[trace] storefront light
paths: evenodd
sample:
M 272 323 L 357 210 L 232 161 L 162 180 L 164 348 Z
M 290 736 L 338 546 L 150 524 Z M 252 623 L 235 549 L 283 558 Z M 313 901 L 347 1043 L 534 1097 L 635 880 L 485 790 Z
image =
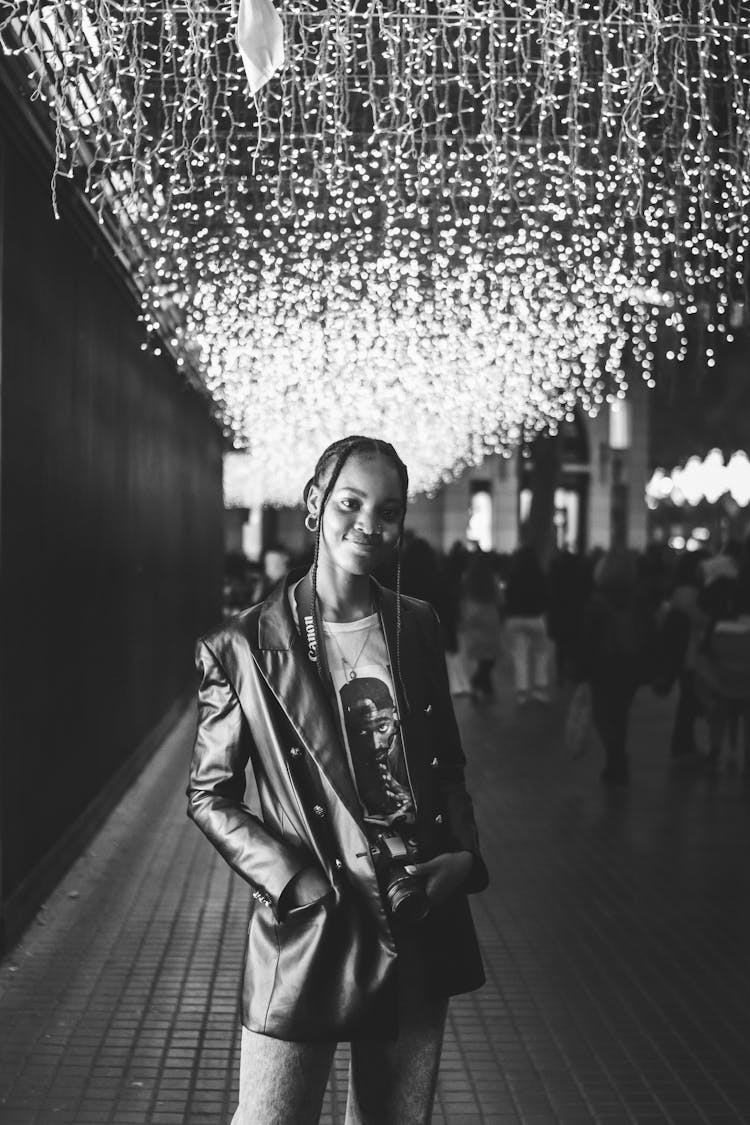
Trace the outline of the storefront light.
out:
M 646 503 L 653 509 L 666 500 L 678 506 L 686 505 L 695 506 L 704 500 L 710 504 L 716 503 L 722 496 L 729 495 L 738 506 L 745 507 L 750 504 L 750 459 L 745 451 L 736 451 L 726 464 L 720 449 L 712 449 L 703 460 L 696 456 L 690 457 L 683 468 L 676 468 L 669 474 L 659 467 L 655 470 L 646 486 Z
M 703 495 L 708 503 L 716 503 L 723 494 L 728 491 L 728 483 L 723 457 L 720 450 L 714 449 L 709 452 L 702 466 L 703 482 Z
M 630 405 L 625 399 L 617 399 L 611 403 L 609 410 L 609 445 L 612 450 L 621 451 L 629 449 L 631 442 L 631 428 Z
M 673 488 L 678 489 L 687 503 L 694 507 L 704 497 L 704 483 L 703 464 L 699 457 L 691 457 L 683 469 L 675 469 L 672 474 Z
M 744 451 L 737 451 L 731 457 L 725 471 L 725 475 L 728 483 L 728 490 L 737 504 L 742 507 L 746 507 L 750 502 L 750 460 Z

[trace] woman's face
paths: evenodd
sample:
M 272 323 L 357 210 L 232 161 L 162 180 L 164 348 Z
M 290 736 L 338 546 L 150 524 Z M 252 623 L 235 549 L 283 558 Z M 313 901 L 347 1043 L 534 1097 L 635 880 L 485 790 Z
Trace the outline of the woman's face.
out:
M 354 454 L 345 462 L 324 510 L 321 541 L 321 553 L 325 552 L 336 567 L 347 573 L 359 575 L 368 574 L 384 561 L 397 543 L 404 513 L 399 474 L 391 461 L 379 454 L 368 455 Z M 319 486 L 312 485 L 307 499 L 310 514 L 317 515 L 327 480 Z

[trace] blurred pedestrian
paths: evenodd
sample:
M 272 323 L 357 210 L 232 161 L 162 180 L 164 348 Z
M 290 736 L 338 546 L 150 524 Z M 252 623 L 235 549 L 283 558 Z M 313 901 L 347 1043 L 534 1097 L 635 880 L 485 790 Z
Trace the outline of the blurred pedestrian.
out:
M 706 617 L 699 604 L 699 597 L 702 584 L 702 556 L 699 552 L 683 553 L 677 561 L 674 573 L 672 592 L 659 615 L 658 634 L 652 685 L 658 694 L 666 696 L 677 682 L 678 694 L 670 743 L 670 757 L 676 761 L 688 762 L 698 754 L 695 736 L 695 723 L 701 711 L 695 684 L 695 666 L 699 643 L 706 623 Z
M 553 555 L 548 570 L 548 582 L 549 600 L 546 618 L 549 636 L 555 647 L 555 657 L 558 680 L 570 679 L 580 662 L 579 651 L 581 619 L 586 602 L 591 592 L 591 576 L 586 559 L 563 548 Z
M 270 592 L 289 571 L 291 563 L 291 554 L 287 547 L 280 543 L 274 543 L 268 545 L 264 550 L 262 556 L 262 575 L 256 594 L 255 600 L 259 601 L 266 597 Z
M 546 614 L 549 608 L 549 595 L 547 579 L 534 547 L 527 545 L 517 549 L 509 560 L 504 593 L 505 623 L 513 669 L 516 700 L 520 707 L 532 701 L 547 704 L 550 700 L 550 646 L 546 622 Z
M 436 551 L 428 541 L 420 537 L 412 535 L 406 538 L 402 553 L 401 564 L 401 590 L 404 594 L 429 602 L 437 613 L 440 620 L 444 646 L 447 651 L 456 651 L 457 646 L 455 614 L 449 595 L 445 573 L 441 560 Z
M 708 769 L 718 771 L 726 744 L 736 751 L 740 725 L 743 730 L 745 775 L 750 776 L 750 614 L 743 612 L 745 606 L 750 604 L 750 591 L 745 588 L 746 578 L 740 569 L 738 551 L 719 555 L 704 564 L 705 583 L 700 598 L 700 606 L 707 618 L 704 633 L 697 652 L 695 673 L 697 694 L 705 713 L 709 730 Z
M 639 591 L 637 561 L 633 552 L 613 550 L 605 554 L 597 564 L 594 574 L 595 589 L 585 608 L 582 625 L 580 674 L 590 683 L 593 724 L 604 747 L 605 765 L 601 775 L 603 781 L 614 784 L 627 784 L 629 777 L 627 738 L 631 707 L 638 687 L 651 679 L 650 653 L 655 649 L 655 624 L 650 604 L 650 591 Z
M 460 540 L 455 540 L 444 559 L 445 593 L 449 616 L 449 621 L 453 634 L 451 638 L 446 640 L 446 655 L 451 695 L 470 695 L 472 690 L 462 648 L 461 627 L 461 594 L 463 578 L 470 554 L 464 542 Z
M 467 663 L 472 696 L 477 701 L 488 700 L 494 697 L 493 670 L 499 654 L 500 644 L 500 605 L 499 588 L 495 574 L 492 556 L 478 548 L 468 558 L 462 582 L 460 609 L 461 651 Z

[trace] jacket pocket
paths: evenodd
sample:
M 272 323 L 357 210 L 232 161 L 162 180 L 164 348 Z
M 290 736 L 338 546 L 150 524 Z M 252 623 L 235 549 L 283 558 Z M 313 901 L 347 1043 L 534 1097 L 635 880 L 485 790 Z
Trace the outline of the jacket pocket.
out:
M 290 926 L 301 924 L 312 919 L 322 910 L 333 904 L 335 897 L 335 890 L 332 886 L 321 897 L 301 906 L 290 909 L 286 914 L 283 921 L 278 922 L 280 932 Z

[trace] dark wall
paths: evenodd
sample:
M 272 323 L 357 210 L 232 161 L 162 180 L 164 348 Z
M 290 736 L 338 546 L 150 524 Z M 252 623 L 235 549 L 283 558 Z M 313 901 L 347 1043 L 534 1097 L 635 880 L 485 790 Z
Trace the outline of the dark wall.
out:
M 716 367 L 710 369 L 696 348 L 683 365 L 662 360 L 655 391 L 650 395 L 651 413 L 651 465 L 670 469 L 684 463 L 690 455 L 704 456 L 712 448 L 719 447 L 727 458 L 734 451 L 748 448 L 748 434 L 750 430 L 750 329 L 734 329 L 734 341 L 728 342 L 722 338 L 713 341 L 716 357 Z
M 221 437 L 204 398 L 186 384 L 171 360 L 144 352 L 136 302 L 106 260 L 109 250 L 76 217 L 72 203 L 58 223 L 52 215 L 48 177 L 2 133 L 2 260 L 1 443 L 2 687 L 0 718 L 0 817 L 1 877 L 7 941 L 14 936 L 45 886 L 39 872 L 54 872 L 56 850 L 82 824 L 103 793 L 119 796 L 113 782 L 191 688 L 194 638 L 219 618 L 222 552 Z

